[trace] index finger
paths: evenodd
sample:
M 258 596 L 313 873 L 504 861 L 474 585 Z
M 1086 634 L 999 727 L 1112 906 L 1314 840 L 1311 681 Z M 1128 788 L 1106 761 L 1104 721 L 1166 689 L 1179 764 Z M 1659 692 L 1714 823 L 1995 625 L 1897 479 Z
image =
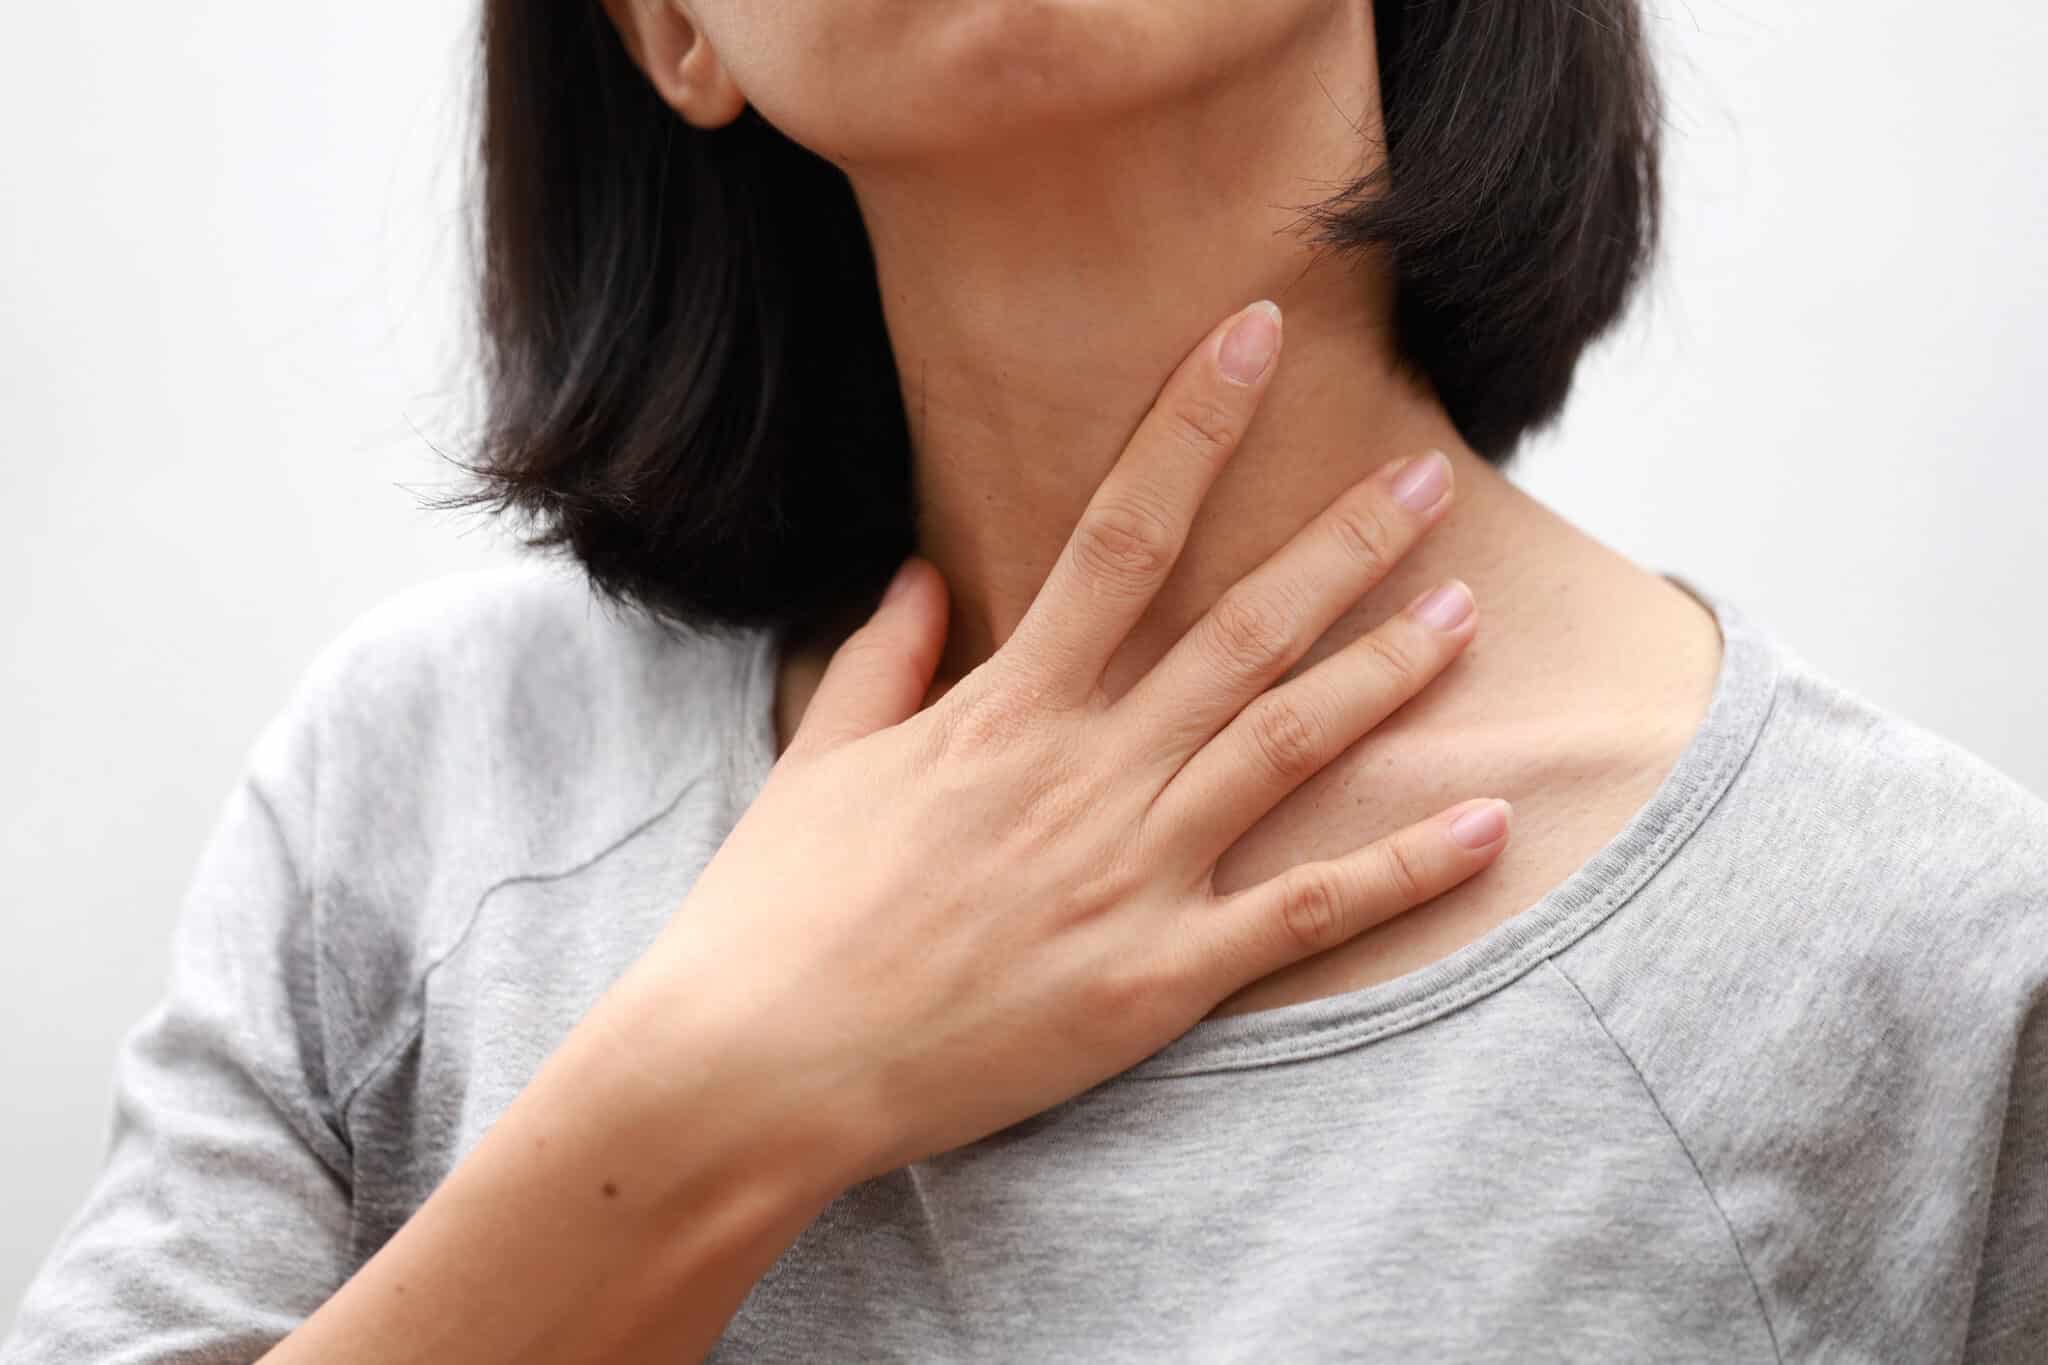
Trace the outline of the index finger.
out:
M 998 652 L 1037 677 L 1036 696 L 1075 704 L 1092 693 L 1113 655 L 1152 601 L 1177 561 L 1197 511 L 1225 460 L 1235 451 L 1270 379 L 1281 340 L 1281 310 L 1269 300 L 1260 300 L 1220 323 L 1177 367 L 1090 501 L 1049 576 L 1011 637 Z

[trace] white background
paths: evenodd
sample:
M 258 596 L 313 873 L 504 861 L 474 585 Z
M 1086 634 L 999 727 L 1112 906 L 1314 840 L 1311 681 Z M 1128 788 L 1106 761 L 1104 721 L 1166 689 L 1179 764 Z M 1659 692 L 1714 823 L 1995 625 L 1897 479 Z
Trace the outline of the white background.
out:
M 20 5 L 0 52 L 0 509 L 0 1105 L 0 1323 L 88 1187 L 104 1148 L 113 1049 L 161 991 L 171 919 L 199 848 L 253 739 L 322 642 L 401 585 L 510 554 L 489 523 L 421 513 L 413 495 L 454 479 L 421 436 L 451 440 L 464 298 L 459 220 L 469 5 L 199 0 L 182 6 Z M 1573 521 L 1649 567 L 1679 572 L 1736 602 L 1825 672 L 2048 793 L 2048 612 L 2041 606 L 2048 468 L 2038 409 L 2048 348 L 2048 107 L 2032 92 L 2048 61 L 2048 11 L 2028 0 L 1943 9 L 1905 0 L 1651 0 L 1671 91 L 1671 232 L 1664 269 L 1628 327 L 1589 363 L 1565 426 L 1526 453 L 1515 477 Z

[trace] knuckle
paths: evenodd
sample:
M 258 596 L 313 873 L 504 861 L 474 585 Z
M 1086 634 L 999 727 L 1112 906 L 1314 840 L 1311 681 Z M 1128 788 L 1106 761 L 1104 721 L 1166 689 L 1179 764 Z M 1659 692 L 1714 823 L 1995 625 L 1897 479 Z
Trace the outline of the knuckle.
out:
M 1207 394 L 1193 394 L 1175 404 L 1169 414 L 1168 430 L 1185 446 L 1200 455 L 1212 455 L 1233 446 L 1238 438 L 1238 414 L 1228 405 Z
M 1014 698 L 999 693 L 978 692 L 963 696 L 947 714 L 943 730 L 946 750 L 982 753 L 1008 748 L 1017 742 L 1027 730 L 1029 722 L 1026 706 Z
M 1403 905 L 1415 905 L 1428 898 L 1424 869 L 1416 862 L 1411 849 L 1399 840 L 1388 840 L 1383 845 L 1382 863 L 1385 878 Z
M 971 705 L 980 700 L 998 700 L 1016 710 L 1044 718 L 1068 709 L 1055 690 L 1060 665 L 1057 645 L 1050 647 L 1026 639 L 1019 633 L 946 692 L 941 704 L 959 698 L 955 705 Z
M 1077 847 L 1100 848 L 1103 828 L 1119 828 L 1121 823 L 1111 818 L 1116 790 L 1099 765 L 1089 762 L 1089 738 L 1064 725 L 1043 723 L 1040 717 L 1027 716 L 1011 722 L 998 741 L 1007 745 L 1001 765 L 985 761 L 968 778 L 981 788 L 1005 793 L 1000 837 L 1025 851 L 1026 858 L 1071 858 Z M 1070 905 L 1100 909 L 1113 906 L 1132 893 L 1130 874 L 1114 855 L 1091 858 L 1087 872 L 1071 882 Z
M 1232 663 L 1260 665 L 1280 656 L 1285 649 L 1289 633 L 1286 615 L 1269 602 L 1251 597 L 1241 591 L 1225 593 L 1211 609 L 1210 629 L 1221 656 Z
M 1282 901 L 1282 920 L 1291 943 L 1308 954 L 1322 951 L 1338 942 L 1342 920 L 1342 891 L 1333 872 L 1327 868 L 1305 868 L 1296 873 Z
M 1079 524 L 1072 544 L 1078 565 L 1093 578 L 1117 584 L 1151 580 L 1166 573 L 1174 553 L 1174 530 L 1155 512 L 1135 502 L 1111 502 L 1090 511 Z
M 1404 645 L 1396 641 L 1386 630 L 1375 630 L 1361 637 L 1360 646 L 1374 658 L 1380 671 L 1399 681 L 1413 683 L 1421 678 L 1422 670 L 1418 662 Z
M 1300 707 L 1286 699 L 1268 694 L 1269 698 L 1250 709 L 1246 722 L 1251 737 L 1260 755 L 1274 772 L 1289 780 L 1299 780 L 1311 774 L 1320 766 L 1323 752 L 1322 734 L 1318 726 L 1311 722 Z
M 1353 502 L 1332 508 L 1330 520 L 1331 531 L 1349 557 L 1373 579 L 1382 578 L 1391 566 L 1396 542 L 1386 523 L 1373 506 Z

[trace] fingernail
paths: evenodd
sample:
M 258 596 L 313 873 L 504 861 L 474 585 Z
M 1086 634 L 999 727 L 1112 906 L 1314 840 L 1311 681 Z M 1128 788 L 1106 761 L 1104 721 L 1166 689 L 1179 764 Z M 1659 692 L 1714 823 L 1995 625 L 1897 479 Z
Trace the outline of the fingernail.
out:
M 1237 383 L 1249 385 L 1262 377 L 1278 348 L 1280 339 L 1280 311 L 1275 303 L 1263 300 L 1248 308 L 1226 335 L 1220 349 L 1219 366 L 1224 376 Z
M 1511 804 L 1504 799 L 1494 799 L 1459 816 L 1450 824 L 1450 834 L 1456 842 L 1469 849 L 1480 849 L 1494 843 L 1506 832 Z
M 1415 606 L 1416 617 L 1433 629 L 1447 632 L 1461 625 L 1471 614 L 1474 601 L 1469 590 L 1458 580 L 1452 580 L 1431 592 Z
M 1393 495 L 1398 502 L 1413 511 L 1427 511 L 1439 501 L 1448 487 L 1450 472 L 1449 459 L 1440 451 L 1433 451 L 1409 461 L 1404 467 L 1393 486 Z

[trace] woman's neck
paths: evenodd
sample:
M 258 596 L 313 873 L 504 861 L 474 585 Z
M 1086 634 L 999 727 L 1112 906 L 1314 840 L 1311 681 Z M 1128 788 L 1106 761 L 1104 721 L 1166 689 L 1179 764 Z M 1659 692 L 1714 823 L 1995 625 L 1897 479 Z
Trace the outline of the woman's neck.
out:
M 1037 129 L 964 157 L 956 151 L 912 165 L 847 165 L 870 234 L 912 434 L 919 552 L 937 565 L 950 587 L 953 617 L 939 678 L 949 683 L 985 660 L 1019 622 L 1087 503 L 1170 371 L 1219 319 L 1261 296 L 1278 301 L 1286 318 L 1283 356 L 1256 422 L 1214 486 L 1175 573 L 1113 669 L 1137 676 L 1221 595 L 1352 483 L 1382 463 L 1436 446 L 1457 461 L 1462 500 L 1436 535 L 1447 541 L 1473 516 L 1472 484 L 1489 471 L 1463 444 L 1432 393 L 1394 364 L 1391 277 L 1382 262 L 1317 248 L 1302 229 L 1302 209 L 1359 176 L 1379 105 L 1368 33 L 1301 33 L 1286 51 L 1184 94 L 1181 101 L 1070 129 Z M 1399 575 L 1360 604 L 1362 614 L 1421 575 L 1473 569 L 1440 542 L 1416 551 Z
M 1464 444 L 1433 392 L 1395 363 L 1392 278 L 1384 260 L 1318 247 L 1303 230 L 1302 210 L 1356 180 L 1378 140 L 1379 94 L 1364 6 L 1340 6 L 1335 31 L 1305 32 L 1176 98 L 1068 127 L 1017 130 L 997 144 L 885 164 L 844 161 L 868 228 L 912 435 L 919 552 L 939 567 L 951 591 L 951 620 L 938 691 L 973 669 L 1007 638 L 1035 596 L 1088 501 L 1171 370 L 1220 318 L 1262 296 L 1283 307 L 1286 336 L 1278 370 L 1250 432 L 1213 486 L 1174 574 L 1113 664 L 1105 685 L 1116 695 L 1153 665 L 1214 602 L 1352 484 L 1385 462 L 1439 447 L 1454 460 L 1458 499 L 1437 529 L 1328 632 L 1307 663 L 1375 625 L 1424 588 L 1454 573 L 1473 587 L 1482 614 L 1481 635 L 1461 667 L 1513 669 L 1526 690 L 1529 661 L 1572 627 L 1571 584 L 1628 567 L 1517 490 Z M 1640 587 L 1630 607 L 1654 609 Z
M 1090 117 L 908 165 L 845 161 L 869 232 L 912 435 L 919 552 L 936 563 L 951 590 L 951 622 L 933 693 L 939 696 L 1007 640 L 1046 578 L 1085 507 L 1170 372 L 1217 321 L 1261 296 L 1282 305 L 1285 336 L 1278 369 L 1248 434 L 1212 486 L 1173 575 L 1110 666 L 1104 689 L 1121 696 L 1226 592 L 1353 484 L 1386 462 L 1439 447 L 1453 459 L 1457 497 L 1432 532 L 1307 650 L 1299 671 L 1372 629 L 1425 588 L 1456 575 L 1475 591 L 1479 632 L 1450 669 L 1255 827 L 1218 865 L 1216 888 L 1226 893 L 1309 858 L 1331 856 L 1476 794 L 1517 801 L 1515 846 L 1486 874 L 1354 951 L 1254 985 L 1223 1007 L 1233 1013 L 1357 986 L 1441 957 L 1541 894 L 1614 834 L 1691 738 L 1715 681 L 1719 647 L 1711 619 L 1685 594 L 1548 512 L 1467 447 L 1431 389 L 1395 363 L 1393 281 L 1384 260 L 1320 250 L 1300 230 L 1303 208 L 1343 189 L 1365 171 L 1380 120 L 1369 32 L 1307 32 L 1181 94 L 1177 103 Z M 824 666 L 809 652 L 783 664 L 777 723 L 787 743 Z M 1332 25 L 1364 25 L 1370 6 L 1342 5 Z

